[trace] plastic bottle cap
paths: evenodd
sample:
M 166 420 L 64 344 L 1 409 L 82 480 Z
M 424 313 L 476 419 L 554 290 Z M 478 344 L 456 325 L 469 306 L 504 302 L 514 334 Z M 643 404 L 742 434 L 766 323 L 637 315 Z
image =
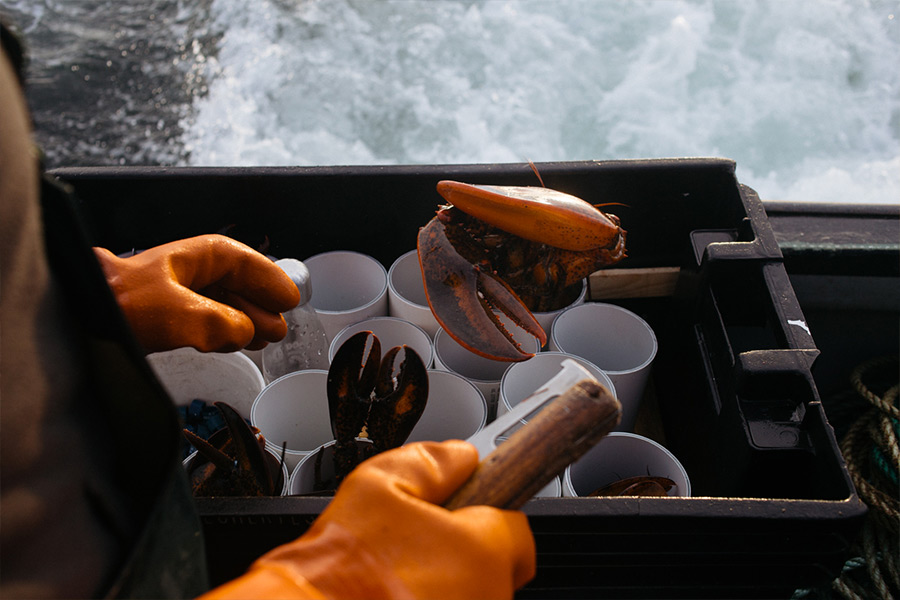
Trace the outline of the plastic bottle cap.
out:
M 276 260 L 275 264 L 279 266 L 291 279 L 297 287 L 301 296 L 301 305 L 309 302 L 312 295 L 312 285 L 310 273 L 307 267 L 302 261 L 291 258 Z

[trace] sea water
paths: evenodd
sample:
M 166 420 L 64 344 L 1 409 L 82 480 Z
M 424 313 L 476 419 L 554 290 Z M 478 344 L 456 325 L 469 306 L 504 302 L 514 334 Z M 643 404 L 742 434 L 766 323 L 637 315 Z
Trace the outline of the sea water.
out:
M 38 136 L 51 166 L 95 164 L 226 165 L 318 165 L 511 162 L 702 156 L 722 156 L 736 160 L 739 179 L 770 200 L 900 203 L 900 4 L 899 0 L 543 0 L 399 0 L 142 0 L 0 0 L 0 11 L 15 20 L 30 46 L 29 90 Z

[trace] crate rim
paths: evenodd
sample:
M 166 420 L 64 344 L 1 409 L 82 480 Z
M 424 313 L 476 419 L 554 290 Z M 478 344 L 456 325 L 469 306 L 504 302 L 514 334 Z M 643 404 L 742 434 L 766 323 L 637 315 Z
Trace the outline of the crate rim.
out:
M 375 164 L 325 165 L 232 166 L 88 166 L 58 167 L 48 171 L 50 175 L 63 179 L 74 176 L 82 177 L 103 176 L 170 176 L 174 175 L 203 176 L 231 173 L 238 175 L 256 174 L 268 176 L 308 174 L 372 175 L 382 173 L 409 174 L 476 172 L 488 174 L 500 171 L 507 172 L 514 168 L 521 169 L 523 173 L 533 173 L 530 162 L 501 163 L 436 163 L 379 165 Z M 709 168 L 734 173 L 736 169 L 736 162 L 732 159 L 717 157 L 673 157 L 668 158 L 557 161 L 533 162 L 540 169 L 552 170 L 589 167 L 610 168 L 642 168 L 681 167 Z

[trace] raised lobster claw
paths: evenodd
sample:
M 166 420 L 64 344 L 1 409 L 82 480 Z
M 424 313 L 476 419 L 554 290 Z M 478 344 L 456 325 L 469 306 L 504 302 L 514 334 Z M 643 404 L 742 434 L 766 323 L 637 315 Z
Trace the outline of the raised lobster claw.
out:
M 428 301 L 434 315 L 446 332 L 465 347 L 481 355 L 508 361 L 523 360 L 530 357 L 505 329 L 494 311 L 499 309 L 522 328 L 540 339 L 542 346 L 546 341 L 546 334 L 511 287 L 480 261 L 471 259 L 479 253 L 471 240 L 465 238 L 457 227 L 439 216 L 434 218 L 420 230 L 417 245 Z
M 546 343 L 546 334 L 530 312 L 556 310 L 572 300 L 572 288 L 596 269 L 616 262 L 625 256 L 625 233 L 617 217 L 603 212 L 582 199 L 552 189 L 533 187 L 472 185 L 453 181 L 440 181 L 436 190 L 452 205 L 440 207 L 435 217 L 419 231 L 417 247 L 428 302 L 435 317 L 447 333 L 470 351 L 495 360 L 522 361 L 531 357 L 507 331 L 496 314 L 502 312 L 521 328 Z
M 272 478 L 264 448 L 265 440 L 259 437 L 234 409 L 223 401 L 214 403 L 224 419 L 227 428 L 216 433 L 207 441 L 188 430 L 183 429 L 183 435 L 208 462 L 193 469 L 190 474 L 193 496 L 275 496 L 276 484 L 281 485 Z
M 335 470 L 338 483 L 360 462 L 369 456 L 362 454 L 355 440 L 365 427 L 365 436 L 372 442 L 372 455 L 401 445 L 406 441 L 425 409 L 428 395 L 428 380 L 426 367 L 416 352 L 406 345 L 391 348 L 382 359 L 380 340 L 370 331 L 362 331 L 349 338 L 335 354 L 327 379 L 327 392 L 332 429 L 335 439 Z M 395 364 L 402 351 L 404 357 L 395 376 Z M 366 350 L 371 337 L 371 345 L 366 357 Z

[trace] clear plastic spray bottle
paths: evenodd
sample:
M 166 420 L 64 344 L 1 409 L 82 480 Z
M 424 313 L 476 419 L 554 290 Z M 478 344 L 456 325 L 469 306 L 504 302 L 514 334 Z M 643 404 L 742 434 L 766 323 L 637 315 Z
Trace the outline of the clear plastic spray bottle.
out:
M 287 335 L 279 342 L 268 344 L 262 351 L 263 374 L 267 383 L 291 372 L 308 369 L 328 369 L 328 341 L 323 326 L 310 302 L 312 294 L 312 285 L 309 271 L 302 261 L 294 259 L 281 259 L 275 263 L 285 271 L 299 289 L 301 297 L 300 305 L 283 314 L 288 327 Z

